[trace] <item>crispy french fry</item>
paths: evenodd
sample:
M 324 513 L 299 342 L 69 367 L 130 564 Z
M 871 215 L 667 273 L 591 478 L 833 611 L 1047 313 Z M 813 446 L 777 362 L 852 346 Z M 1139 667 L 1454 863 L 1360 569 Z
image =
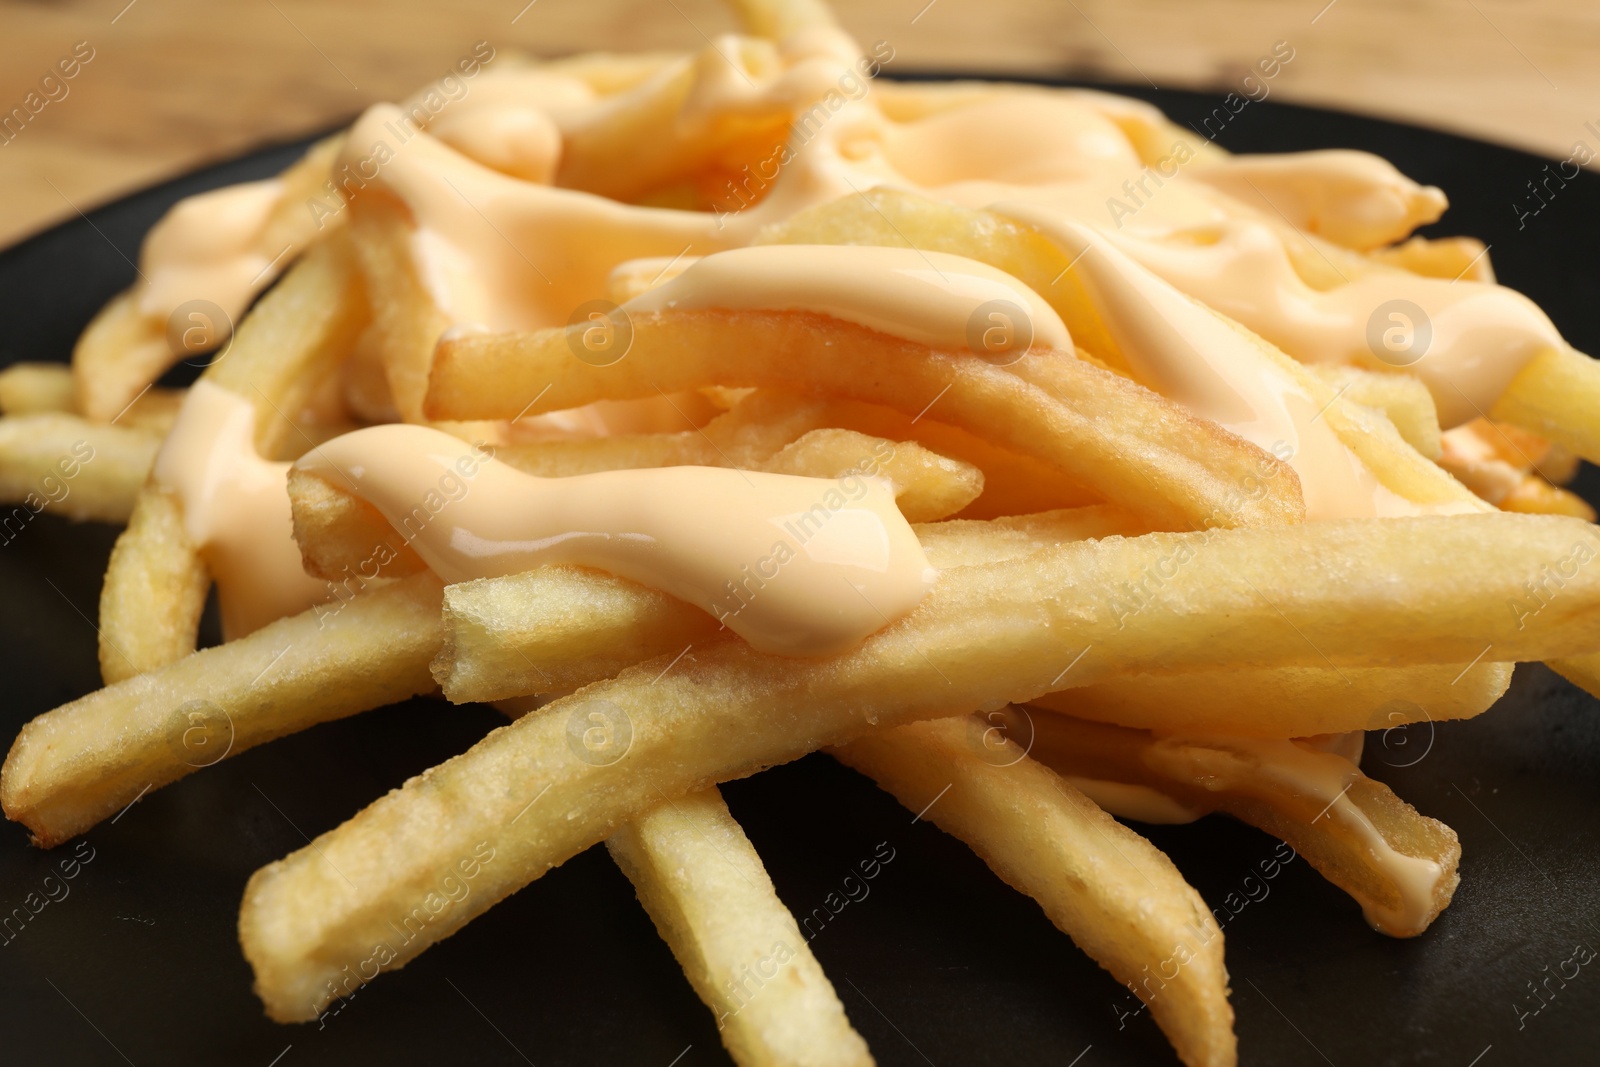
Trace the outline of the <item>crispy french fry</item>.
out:
M 560 693 L 600 680 L 643 658 L 680 652 L 714 637 L 719 627 L 706 613 L 666 595 L 603 574 L 567 568 L 545 568 L 525 574 L 458 584 L 447 589 L 445 604 L 447 638 L 434 672 L 447 696 L 456 702 L 502 699 L 533 692 Z M 1039 697 L 1036 702 L 1091 718 L 1145 728 L 1283 738 L 1366 729 L 1374 723 L 1471 717 L 1487 709 L 1506 691 L 1512 665 L 1495 663 L 1330 668 L 1321 660 L 1310 665 L 1252 670 L 1202 661 L 1191 673 L 1129 674 L 1087 685 L 1074 673 L 1061 679 L 1075 689 Z M 1081 539 L 1137 531 L 1133 519 L 1103 506 L 989 522 L 964 521 L 920 525 L 916 532 L 932 564 L 943 568 L 1001 562 Z M 1126 616 L 1142 611 L 1138 594 L 1107 587 L 1116 611 Z
M 1581 496 L 1551 484 L 1535 473 L 1524 477 L 1511 492 L 1499 501 L 1499 506 L 1505 511 L 1541 514 L 1552 514 L 1576 517 L 1592 523 L 1597 519 L 1596 511 Z
M 168 344 L 166 315 L 148 315 L 140 306 L 141 287 L 137 285 L 110 301 L 79 339 L 72 360 L 78 410 L 93 421 L 111 421 L 183 355 Z M 306 200 L 320 194 L 343 142 L 340 134 L 313 145 L 304 157 L 279 176 L 280 189 L 274 206 L 257 240 L 271 264 L 255 281 L 254 292 L 273 282 L 278 272 L 296 261 L 294 255 L 339 227 L 325 227 L 306 211 Z M 218 343 L 225 339 L 230 323 L 212 323 Z
M 207 368 L 205 377 L 251 401 L 256 406 L 257 448 L 264 456 L 294 455 L 306 445 L 306 438 L 287 413 L 298 412 L 334 371 L 365 322 L 366 309 L 349 250 L 338 240 L 320 245 L 302 258 L 241 324 L 227 354 Z M 140 493 L 128 526 L 118 540 L 110 558 L 100 598 L 100 664 L 107 684 L 169 664 L 192 651 L 210 578 L 198 551 L 185 530 L 180 502 L 151 480 Z
M 1401 710 L 1406 721 L 1428 718 L 1442 721 L 1475 716 L 1490 708 L 1509 687 L 1513 664 L 1480 662 L 1474 665 L 1448 664 L 1401 667 L 1296 667 L 1262 670 L 1217 669 L 1182 675 L 1130 675 L 1034 699 L 1033 704 L 1095 721 L 1166 732 L 1283 739 L 1391 726 L 1387 713 Z
M 1385 374 L 1354 367 L 1323 365 L 1307 365 L 1306 370 L 1318 377 L 1350 401 L 1379 411 L 1386 415 L 1404 440 L 1425 457 L 1436 461 L 1441 455 L 1441 433 L 1435 405 L 1431 395 L 1419 379 L 1405 374 Z
M 376 345 L 386 372 L 389 399 L 401 417 L 408 421 L 421 421 L 423 400 L 435 343 L 450 323 L 415 272 L 410 248 L 411 224 L 403 206 L 385 197 L 355 197 L 347 212 L 370 304 L 374 333 L 365 343 Z
M 177 360 L 165 337 L 165 323 L 145 316 L 140 309 L 136 288 L 115 296 L 94 318 L 74 346 L 72 361 L 77 407 L 87 417 L 96 421 L 110 421 L 147 385 L 156 379 Z
M 1420 935 L 1449 903 L 1458 882 L 1459 841 L 1449 826 L 1422 815 L 1343 756 L 1289 740 L 1257 741 L 1187 735 L 1166 737 L 1046 711 L 1029 714 L 1012 707 L 989 717 L 989 723 L 1028 748 L 1030 756 L 1072 780 L 1106 781 L 1150 788 L 1197 812 L 1222 811 L 1286 841 L 1331 882 L 1353 896 L 1376 929 L 1395 938 Z
M 984 750 L 972 740 L 983 733 L 981 721 L 959 717 L 913 724 L 866 736 L 832 750 L 837 759 L 869 776 L 904 805 L 970 845 L 1003 881 L 1036 900 L 1054 924 L 1121 982 L 1142 998 L 1186 1065 L 1232 1065 L 1238 1060 L 1221 931 L 1204 902 L 1161 851 L 1104 813 L 1082 793 L 1004 738 Z M 1179 962 L 1174 978 L 1153 989 L 1139 980 L 1172 964 Z
M 1120 672 L 1198 670 L 1222 647 L 1237 649 L 1240 667 L 1468 662 L 1487 640 L 1507 659 L 1541 658 L 1600 649 L 1600 573 L 1580 569 L 1562 591 L 1562 607 L 1514 619 L 1504 604 L 1519 591 L 1527 559 L 1566 559 L 1575 545 L 1596 544 L 1593 529 L 1572 519 L 1499 514 L 1338 522 L 1078 542 L 1003 563 L 948 570 L 918 609 L 843 656 L 815 661 L 757 653 L 738 640 L 721 639 L 676 660 L 658 658 L 544 706 L 380 799 L 306 848 L 257 872 L 247 887 L 240 922 L 241 940 L 269 1014 L 280 1020 L 310 1019 L 334 996 L 341 970 L 402 964 L 488 907 L 666 799 L 864 734 L 1000 700 L 1025 701 L 1060 687 L 1064 673 L 1087 685 Z M 506 859 L 479 873 L 481 892 L 445 904 L 426 928 L 397 942 L 391 922 L 409 912 L 434 875 L 481 840 Z M 1140 612 L 1122 613 L 1103 592 L 1130 575 L 1170 564 L 1188 557 Z M 513 819 L 537 795 L 541 803 Z
M 1047 463 L 1114 502 L 1182 527 L 1295 522 L 1303 516 L 1297 476 L 1276 458 L 1125 379 L 1066 354 L 1037 350 L 1009 369 L 996 367 L 969 353 L 938 352 L 826 316 L 794 312 L 669 311 L 634 316 L 632 346 L 624 360 L 606 367 L 595 367 L 573 357 L 565 329 L 523 335 L 475 336 L 440 343 L 430 383 L 427 412 L 438 417 L 501 417 L 573 407 L 601 399 L 640 397 L 709 384 L 747 385 L 833 392 L 915 414 L 937 397 L 943 418 Z M 1051 392 L 1032 389 L 1015 372 L 1023 365 L 1050 382 Z M 1102 416 L 1114 409 L 1120 414 L 1114 424 Z
M 53 413 L 75 415 L 78 411 L 72 368 L 64 363 L 14 363 L 0 372 L 0 413 L 7 415 L 24 415 Z M 143 430 L 161 437 L 170 430 L 183 396 L 183 390 L 149 387 L 110 420 L 111 424 L 126 429 Z
M 865 1043 L 850 1025 L 840 1001 L 789 911 L 782 904 L 756 851 L 714 787 L 666 803 L 613 833 L 606 841 L 608 851 L 632 883 L 639 898 L 699 996 L 716 1017 L 723 1044 L 740 1067 L 787 1067 L 793 1065 L 868 1067 L 873 1061 Z
M 53 363 L 19 362 L 0 370 L 0 414 L 10 416 L 45 413 L 72 413 L 76 411 L 75 390 L 70 365 Z
M 983 492 L 983 475 L 976 467 L 934 453 L 913 442 L 894 443 L 845 429 L 818 429 L 805 434 L 762 465 L 765 471 L 815 477 L 844 478 L 871 469 L 894 484 L 897 505 L 907 520 L 916 523 L 930 522 L 949 517 L 973 502 Z
M 1600 463 L 1600 367 L 1593 358 L 1571 349 L 1550 349 L 1538 356 L 1514 378 L 1504 395 L 1489 412 L 1493 420 L 1512 424 L 1540 435 L 1566 448 L 1592 463 Z
M 71 414 L 46 413 L 0 418 L 0 502 L 18 504 L 30 514 L 43 509 L 75 519 L 127 523 L 161 439 L 144 431 L 93 423 Z M 10 524 L 10 515 L 0 522 L 0 531 Z
M 193 653 L 173 663 L 101 689 L 34 719 L 19 734 L 0 773 L 0 799 L 7 817 L 28 826 L 36 843 L 48 848 L 73 837 L 132 802 L 146 789 L 160 786 L 258 744 L 320 723 L 391 703 L 433 688 L 426 667 L 438 648 L 440 584 L 429 574 L 373 591 L 339 608 L 308 612 L 270 624 L 245 638 Z
M 99 661 L 103 680 L 109 685 L 177 661 L 193 651 L 210 579 L 198 549 L 185 530 L 180 502 L 174 495 L 148 484 L 138 495 L 127 526 L 117 540 L 110 555 L 99 603 Z
M 645 659 L 680 652 L 714 638 L 722 627 L 711 615 L 681 600 L 623 579 L 579 568 L 547 567 L 519 575 L 461 583 L 447 587 L 445 598 L 446 641 L 434 666 L 435 675 L 448 698 L 455 702 L 502 700 L 530 693 L 563 693 L 609 677 Z M 1134 518 L 1108 505 L 992 521 L 963 520 L 919 525 L 916 532 L 931 563 L 941 567 L 1000 562 L 1073 540 L 1138 531 Z

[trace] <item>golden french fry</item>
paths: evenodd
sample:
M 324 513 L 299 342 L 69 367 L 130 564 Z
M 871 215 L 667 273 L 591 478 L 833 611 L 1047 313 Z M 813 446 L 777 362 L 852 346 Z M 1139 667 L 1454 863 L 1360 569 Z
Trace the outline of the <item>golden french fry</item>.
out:
M 183 355 L 168 344 L 166 317 L 149 315 L 140 308 L 140 287 L 136 285 L 110 301 L 91 323 L 74 348 L 72 363 L 78 410 L 93 421 L 111 421 Z M 338 134 L 313 145 L 304 157 L 279 176 L 280 187 L 275 204 L 258 240 L 265 258 L 274 261 L 254 282 L 257 291 L 271 283 L 279 271 L 295 262 L 295 254 L 337 228 L 326 228 L 305 209 L 307 200 L 321 193 L 344 137 Z M 213 323 L 216 341 L 222 342 L 231 323 Z
M 1007 884 L 1035 899 L 1057 927 L 1146 1003 L 1185 1065 L 1231 1065 L 1238 1062 L 1221 931 L 1202 899 L 1160 850 L 1111 818 L 1084 795 L 1010 741 L 982 744 L 984 723 L 968 716 L 913 724 L 863 737 L 832 750 L 837 759 L 869 776 L 904 805 L 968 844 Z M 1172 979 L 1155 978 L 1176 962 Z
M 536 693 L 564 693 L 615 675 L 644 660 L 689 649 L 716 638 L 723 626 L 709 613 L 659 591 L 618 578 L 578 568 L 546 567 L 520 575 L 448 585 L 444 611 L 446 637 L 433 670 L 447 698 L 456 703 L 500 700 Z
M 134 801 L 146 789 L 162 786 L 227 756 L 312 725 L 391 703 L 433 688 L 427 667 L 439 644 L 439 582 L 428 574 L 370 592 L 350 602 L 277 621 L 239 640 L 191 654 L 171 664 L 106 687 L 34 719 L 19 734 L 0 773 L 0 799 L 7 817 L 28 826 L 37 844 L 49 847 L 75 836 Z
M 1353 403 L 1377 410 L 1386 415 L 1402 438 L 1426 458 L 1437 461 L 1441 453 L 1441 432 L 1433 397 L 1419 379 L 1405 374 L 1386 374 L 1354 367 L 1326 365 L 1307 365 L 1306 370 L 1320 378 L 1335 391 Z
M 0 414 L 10 416 L 45 413 L 72 413 L 76 411 L 75 390 L 70 366 L 54 363 L 19 362 L 0 370 Z
M 1515 377 L 1505 393 L 1488 414 L 1493 420 L 1512 424 L 1545 437 L 1592 463 L 1600 463 L 1600 367 L 1593 358 L 1571 349 L 1550 349 L 1539 355 Z
M 530 693 L 563 693 L 609 677 L 643 660 L 685 651 L 714 638 L 723 627 L 709 614 L 685 602 L 627 580 L 579 568 L 547 567 L 519 575 L 452 584 L 445 593 L 446 640 L 433 669 L 447 697 L 455 702 L 502 700 Z M 1135 519 L 1109 505 L 990 521 L 963 520 L 918 525 L 916 532 L 931 563 L 942 568 L 1016 559 L 1067 541 L 1139 531 Z
M 1382 646 L 1389 629 L 1369 630 L 1362 654 L 1358 604 L 1371 605 L 1375 620 L 1394 609 L 1379 586 L 1345 589 L 1354 599 L 1336 610 L 1318 612 L 1298 585 L 1325 576 L 1331 587 L 1344 581 L 1317 566 L 1273 561 L 1248 549 L 1233 557 L 1242 571 L 1230 574 L 1199 535 L 1166 535 L 1071 545 L 1101 522 L 1114 529 L 1117 519 L 1087 510 L 1037 517 L 1031 531 L 973 522 L 922 525 L 917 532 L 935 566 L 1020 561 L 1029 552 L 1081 558 L 1096 576 L 1080 579 L 1062 571 L 1058 588 L 1046 576 L 1019 571 L 1019 590 L 1004 595 L 1026 613 L 1026 589 L 1083 588 L 1086 609 L 1105 613 L 1104 625 L 1119 644 L 1147 615 L 1219 605 L 1225 587 L 1243 610 L 1279 620 L 1268 658 L 1252 658 L 1254 639 L 1230 645 L 1230 671 L 1222 671 L 1210 649 L 1195 645 L 1181 660 L 1171 655 L 1112 667 L 1100 660 L 1113 652 L 1085 631 L 1067 654 L 1041 692 L 1088 687 L 1076 713 L 1135 726 L 1285 737 L 1368 728 L 1380 712 L 1397 716 L 1384 724 L 1475 716 L 1493 703 L 1509 684 L 1510 666 L 1483 662 L 1483 647 L 1460 640 L 1458 655 L 1404 650 L 1401 643 L 1420 637 L 1395 624 L 1392 647 Z M 605 677 L 646 655 L 676 653 L 711 638 L 717 625 L 699 609 L 622 580 L 581 571 L 546 568 L 526 574 L 453 585 L 446 595 L 447 644 L 434 671 L 451 700 L 494 700 L 535 692 L 561 692 Z M 1372 580 L 1392 566 L 1417 606 L 1417 627 L 1435 630 L 1453 579 L 1443 559 L 1407 573 L 1401 559 L 1426 559 L 1426 546 L 1400 547 L 1401 526 L 1450 533 L 1486 567 L 1501 567 L 1499 594 L 1486 594 L 1460 617 L 1458 632 L 1522 636 L 1524 623 L 1542 616 L 1533 602 L 1522 606 L 1523 556 L 1483 556 L 1498 529 L 1511 539 L 1520 534 L 1499 522 L 1538 523 L 1542 547 L 1530 556 L 1574 569 L 1599 546 L 1591 529 L 1573 520 L 1485 514 L 1471 517 L 1319 524 L 1313 541 L 1355 552 L 1353 538 L 1374 537 Z M 1590 638 L 1575 636 L 1570 643 L 1541 646 L 1492 644 L 1495 657 L 1524 658 L 1539 647 L 1583 651 Z M 1328 626 L 1348 627 L 1350 658 L 1325 645 Z M 941 576 L 943 589 L 973 579 L 957 569 Z M 1319 589 L 1315 596 L 1324 607 L 1338 600 L 1332 589 Z M 1569 610 L 1581 610 L 1581 593 L 1569 600 Z M 1077 697 L 1034 695 L 1046 703 Z
M 137 396 L 140 390 L 164 373 L 177 359 L 167 342 L 164 322 L 147 317 L 141 312 L 136 288 L 114 297 L 95 317 L 77 341 L 71 356 L 78 410 L 94 421 L 109 422 Z
M 1562 590 L 1562 608 L 1513 618 L 1504 606 L 1518 591 L 1525 560 L 1567 559 L 1575 546 L 1600 545 L 1590 527 L 1573 519 L 1499 514 L 1333 522 L 1077 542 L 994 565 L 949 569 L 916 611 L 841 656 L 815 661 L 757 653 L 738 640 L 720 639 L 674 661 L 659 657 L 541 708 L 390 793 L 311 845 L 257 872 L 246 889 L 240 936 L 268 1013 L 280 1020 L 309 1019 L 337 995 L 340 973 L 401 964 L 506 896 L 662 801 L 862 734 L 1001 700 L 1024 701 L 1061 687 L 1065 675 L 1087 685 L 1121 672 L 1200 670 L 1221 647 L 1237 650 L 1240 667 L 1469 662 L 1487 641 L 1506 659 L 1541 658 L 1600 650 L 1600 569 L 1579 570 Z M 481 872 L 480 893 L 442 903 L 425 929 L 397 940 L 393 922 L 409 913 L 436 873 L 485 840 L 507 860 Z M 1172 575 L 1138 611 L 1123 610 L 1105 590 L 1156 567 Z
M 342 240 L 320 244 L 298 262 L 278 286 L 262 298 L 239 328 L 225 356 L 208 367 L 204 377 L 248 399 L 256 408 L 256 447 L 263 456 L 296 455 L 306 444 L 305 432 L 288 414 L 299 412 L 333 372 L 363 326 L 366 312 L 355 267 Z M 151 480 L 140 493 L 128 526 L 118 540 L 110 558 L 100 598 L 100 664 L 107 684 L 171 663 L 192 651 L 210 577 L 185 528 L 180 503 Z
M 145 431 L 93 423 L 71 414 L 45 413 L 0 418 L 0 502 L 18 504 L 29 516 L 43 509 L 75 519 L 127 523 L 161 440 Z M 9 540 L 11 519 L 21 517 L 14 508 L 0 524 L 0 532 Z
M 868 1067 L 873 1061 L 865 1043 L 850 1025 L 840 1001 L 790 912 L 782 904 L 756 851 L 713 787 L 670 801 L 617 830 L 606 840 L 607 850 L 632 883 L 639 898 L 699 996 L 716 1017 L 721 1040 L 735 1062 L 743 1067 L 775 1067 L 804 1064 Z
M 975 466 L 936 454 L 913 442 L 896 443 L 845 429 L 818 429 L 805 434 L 760 466 L 765 471 L 814 477 L 843 478 L 869 471 L 893 483 L 898 507 L 907 520 L 915 523 L 934 522 L 961 511 L 983 492 L 983 475 Z
M 1034 699 L 1033 704 L 1096 721 L 1164 732 L 1284 739 L 1392 726 L 1401 721 L 1460 719 L 1478 715 L 1494 704 L 1509 686 L 1513 664 L 1480 662 L 1474 665 L 1448 664 L 1401 667 L 1294 667 L 1260 670 L 1216 669 L 1181 675 L 1130 675 Z M 1387 717 L 1390 712 L 1400 713 L 1392 722 Z
M 127 525 L 112 549 L 99 601 L 99 661 L 103 680 L 108 686 L 177 661 L 192 652 L 211 579 L 197 549 L 184 527 L 181 505 L 175 496 L 157 487 L 148 485 L 139 493 Z
M 1096 781 L 1148 787 L 1196 812 L 1223 811 L 1287 842 L 1327 879 L 1352 896 L 1378 931 L 1398 938 L 1420 935 L 1449 903 L 1459 880 L 1457 868 L 1461 850 L 1455 833 L 1445 824 L 1421 815 L 1386 786 L 1367 777 L 1350 759 L 1291 740 L 1258 741 L 1189 735 L 1168 736 L 1081 720 L 1058 712 L 1006 710 L 989 717 L 988 725 L 1000 727 L 1006 736 L 1028 745 L 1029 755 L 1073 781 L 1089 779 L 1083 787 L 1093 796 Z
M 937 399 L 942 418 L 1048 464 L 1109 500 L 1179 527 L 1295 522 L 1304 516 L 1293 469 L 1254 446 L 1131 382 L 1070 355 L 1037 349 L 1011 368 L 998 368 L 969 353 L 939 352 L 822 315 L 793 312 L 668 311 L 634 316 L 631 347 L 622 361 L 601 368 L 578 360 L 568 346 L 567 331 L 558 329 L 523 335 L 473 336 L 440 343 L 429 388 L 427 413 L 442 417 L 500 417 L 579 406 L 601 399 L 642 397 L 711 383 L 833 392 L 916 414 Z M 1031 388 L 1020 376 L 1023 366 L 1050 384 L 1050 392 Z
M 376 346 L 386 372 L 389 400 L 405 421 L 422 421 L 422 403 L 436 340 L 450 324 L 415 271 L 410 247 L 412 226 L 403 206 L 385 197 L 355 197 L 347 213 L 371 309 L 373 333 L 365 342 Z
M 1563 515 L 1579 518 L 1592 523 L 1597 519 L 1596 510 L 1580 496 L 1551 484 L 1537 474 L 1528 474 L 1520 481 L 1509 494 L 1500 500 L 1498 506 L 1507 511 L 1529 513 Z

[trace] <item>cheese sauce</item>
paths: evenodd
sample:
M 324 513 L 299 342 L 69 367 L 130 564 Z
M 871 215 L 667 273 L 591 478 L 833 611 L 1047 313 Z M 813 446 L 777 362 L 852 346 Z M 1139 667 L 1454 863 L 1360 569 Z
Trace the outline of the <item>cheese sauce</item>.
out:
M 217 586 L 225 641 L 243 636 L 276 619 L 302 611 L 329 597 L 327 585 L 305 573 L 294 534 L 286 481 L 290 464 L 261 459 L 255 448 L 256 410 L 250 401 L 202 377 L 188 390 L 176 422 L 157 455 L 152 474 L 157 485 L 181 500 L 185 533 L 198 548 Z
M 372 106 L 349 133 L 335 174 L 354 214 L 367 196 L 403 206 L 411 269 L 451 329 L 508 331 L 563 326 L 581 305 L 608 296 L 631 307 L 808 309 L 940 348 L 966 346 L 973 312 L 994 299 L 1024 308 L 1035 345 L 1070 350 L 1068 330 L 1039 293 L 975 261 L 905 249 L 748 247 L 765 227 L 809 208 L 884 185 L 975 208 L 996 206 L 1062 246 L 1140 381 L 1293 463 L 1313 518 L 1412 514 L 1418 507 L 1387 489 L 1329 429 L 1311 395 L 1256 345 L 1186 298 L 1198 299 L 1300 360 L 1409 370 L 1428 384 L 1447 428 L 1485 413 L 1534 354 L 1564 342 L 1531 301 L 1493 284 L 1425 278 L 1369 260 L 1345 277 L 1353 253 L 1399 240 L 1444 209 L 1444 199 L 1371 156 L 1347 151 L 1236 158 L 1188 141 L 1148 106 L 1098 93 L 977 84 L 868 84 L 878 63 L 836 30 L 808 29 L 778 43 L 724 35 L 696 54 L 599 65 L 589 60 L 487 70 L 421 126 L 395 105 Z M 459 476 L 467 445 L 430 429 L 383 426 L 332 441 L 301 463 L 364 494 L 401 529 L 452 471 L 466 493 L 415 530 L 414 547 L 447 581 L 503 573 L 551 561 L 599 567 L 696 602 L 759 647 L 808 655 L 846 647 L 913 608 L 931 581 L 925 558 L 885 487 L 869 481 L 858 499 L 844 483 L 693 468 L 634 471 L 545 482 L 486 462 L 469 483 Z M 202 380 L 157 460 L 156 481 L 183 500 L 186 527 L 216 576 L 232 636 L 320 599 L 290 540 L 284 466 L 255 455 L 251 405 Z M 286 192 L 272 181 L 193 198 L 169 214 L 146 242 L 141 307 L 152 316 L 200 296 L 237 315 L 276 269 L 264 235 Z M 1340 794 L 1350 765 L 1329 755 L 1262 749 L 1263 773 L 1292 774 L 1368 845 L 1402 890 L 1395 914 L 1368 916 L 1379 926 L 1413 919 L 1441 874 L 1391 850 Z M 662 414 L 661 406 L 564 413 L 524 432 L 604 435 Z M 1179 808 L 1089 782 L 1107 802 L 1181 818 Z M 1307 274 L 1305 246 L 1326 262 Z
M 824 655 L 844 651 L 916 606 L 936 577 L 886 481 L 854 475 L 837 480 L 704 467 L 620 470 L 561 478 L 539 478 L 494 462 L 455 437 L 421 426 L 391 425 L 363 429 L 334 439 L 299 461 L 299 467 L 353 490 L 375 506 L 446 583 L 509 575 L 552 563 L 591 567 L 665 591 L 713 614 L 757 649 L 793 655 Z

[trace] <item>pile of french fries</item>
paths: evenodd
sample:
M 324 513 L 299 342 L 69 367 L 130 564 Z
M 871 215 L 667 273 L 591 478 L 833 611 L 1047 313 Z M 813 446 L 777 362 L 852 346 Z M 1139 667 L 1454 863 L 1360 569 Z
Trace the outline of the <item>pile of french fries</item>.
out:
M 186 525 L 183 501 L 150 472 L 186 397 L 155 382 L 185 353 L 135 288 L 105 307 L 64 365 L 15 365 L 0 374 L 0 495 L 22 508 L 126 525 L 109 562 L 98 615 L 104 686 L 26 725 L 4 763 L 0 801 L 42 848 L 62 844 L 156 788 L 273 738 L 419 694 L 497 703 L 515 719 L 249 880 L 238 933 L 269 1016 L 306 1022 L 581 851 L 604 841 L 741 1064 L 867 1064 L 873 1059 L 716 785 L 824 749 L 963 842 L 1147 1006 L 1186 1065 L 1237 1062 L 1222 935 L 1209 907 L 1166 856 L 1113 815 L 1175 822 L 1223 811 L 1289 843 L 1390 937 L 1418 936 L 1451 900 L 1461 851 L 1454 833 L 1360 772 L 1360 731 L 1479 715 L 1505 692 L 1515 662 L 1542 661 L 1600 695 L 1599 541 L 1588 504 L 1560 487 L 1583 459 L 1600 462 L 1600 367 L 1567 347 L 1541 352 L 1482 418 L 1443 432 L 1429 390 L 1407 369 L 1306 365 L 1238 326 L 1240 341 L 1287 368 L 1332 429 L 1387 489 L 1433 514 L 1306 522 L 1302 486 L 1286 462 L 1137 381 L 1072 254 L 1023 220 L 892 185 L 857 190 L 766 223 L 750 240 L 764 244 L 881 245 L 958 255 L 1001 269 L 1055 308 L 1075 342 L 1007 362 L 907 341 L 836 318 L 786 308 L 667 310 L 634 317 L 624 359 L 575 360 L 565 320 L 511 333 L 458 329 L 417 264 L 415 221 L 398 198 L 362 190 L 330 221 L 305 208 L 338 170 L 342 140 L 330 138 L 284 175 L 257 244 L 284 255 L 200 378 L 252 405 L 258 457 L 288 464 L 349 429 L 398 420 L 426 424 L 492 449 L 494 461 L 543 478 L 691 464 L 840 479 L 871 457 L 939 576 L 922 603 L 843 654 L 807 659 L 757 651 L 701 608 L 620 576 L 566 565 L 445 585 L 355 484 L 299 463 L 283 481 L 305 572 L 325 586 L 322 603 L 206 649 L 195 644 L 218 558 Z M 575 144 L 568 186 L 617 199 L 643 196 L 600 162 L 636 161 L 641 173 L 693 155 L 674 198 L 736 172 L 822 97 L 793 92 L 765 114 L 725 116 L 713 152 L 688 153 L 672 116 L 692 106 L 694 79 L 730 62 L 755 75 L 832 20 L 814 4 L 745 0 L 747 31 L 701 57 L 585 57 L 552 63 L 612 106 Z M 1493 280 L 1480 247 L 1468 240 L 1403 242 L 1410 225 L 1375 247 L 1342 247 L 1337 227 L 1283 236 L 1306 280 L 1335 271 Z M 678 398 L 682 423 L 653 432 L 529 433 L 549 414 L 662 395 Z M 1231 158 L 1129 101 L 1062 92 L 1101 109 L 1148 164 L 1179 144 L 1214 169 Z M 627 266 L 619 253 L 609 289 L 582 295 L 621 302 L 650 290 L 673 265 Z M 705 200 L 655 210 L 711 210 Z

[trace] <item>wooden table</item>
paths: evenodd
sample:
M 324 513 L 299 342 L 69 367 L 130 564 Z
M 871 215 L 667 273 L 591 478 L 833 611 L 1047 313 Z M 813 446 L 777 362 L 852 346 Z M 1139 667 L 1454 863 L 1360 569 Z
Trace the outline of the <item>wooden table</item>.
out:
M 714 0 L 361 0 L 92 0 L 48 5 L 29 0 L 0 0 L 0 119 L 81 43 L 93 56 L 71 79 L 48 86 L 57 97 L 0 140 L 0 246 L 143 185 L 265 142 L 288 139 L 347 119 L 375 100 L 393 99 L 443 71 L 477 40 L 544 55 L 591 49 L 696 48 L 733 22 Z M 1600 5 L 1555 0 L 1236 0 L 861 0 L 838 5 L 844 24 L 864 42 L 889 41 L 896 51 L 892 69 L 1062 75 L 1185 88 L 1235 87 L 1257 59 L 1285 40 L 1296 56 L 1269 88 L 1276 97 L 1422 122 L 1566 158 L 1580 138 L 1600 149 Z

